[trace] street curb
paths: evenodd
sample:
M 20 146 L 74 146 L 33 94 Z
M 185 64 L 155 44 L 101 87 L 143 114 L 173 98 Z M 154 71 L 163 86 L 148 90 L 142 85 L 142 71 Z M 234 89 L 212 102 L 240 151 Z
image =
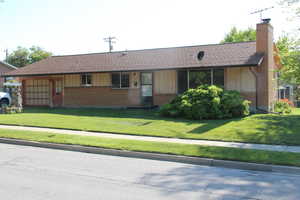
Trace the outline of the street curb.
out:
M 23 140 L 16 139 L 0 138 L 0 143 L 28 146 L 44 148 L 63 150 L 88 153 L 108 155 L 125 157 L 147 159 L 165 161 L 176 162 L 190 164 L 220 167 L 237 169 L 258 171 L 273 172 L 281 173 L 298 174 L 300 175 L 300 167 L 293 167 L 277 165 L 262 164 L 242 162 L 237 161 L 221 160 L 212 159 L 206 158 L 195 157 L 183 156 L 167 154 L 151 153 L 145 152 L 139 152 L 123 150 L 109 149 L 97 147 L 93 147 L 77 145 L 63 144 L 53 143 L 39 142 Z

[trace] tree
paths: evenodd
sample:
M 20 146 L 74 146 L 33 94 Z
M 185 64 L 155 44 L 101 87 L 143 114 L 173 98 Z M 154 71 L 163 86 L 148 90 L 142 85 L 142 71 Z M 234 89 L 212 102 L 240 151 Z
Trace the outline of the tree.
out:
M 52 53 L 50 52 L 45 51 L 41 48 L 37 46 L 33 46 L 29 49 L 31 53 L 29 55 L 29 62 L 30 64 L 41 60 L 48 57 L 52 55 Z
M 30 53 L 28 49 L 22 47 L 18 47 L 17 50 L 14 51 L 10 54 L 8 56 L 5 61 L 10 64 L 17 67 L 22 67 L 28 64 L 29 64 L 28 59 Z
M 32 47 L 28 49 L 23 47 L 18 47 L 16 50 L 9 54 L 6 60 L 6 62 L 14 66 L 18 67 L 22 67 L 28 65 L 46 58 L 52 55 L 52 53 L 44 50 L 40 47 L 36 46 L 32 46 Z
M 279 51 L 279 55 L 281 59 L 281 63 L 283 67 L 279 70 L 280 74 L 280 79 L 284 82 L 292 84 L 300 85 L 300 40 L 298 40 L 291 38 L 287 35 L 283 35 L 285 36 L 280 37 L 276 43 L 276 45 Z
M 221 43 L 233 42 L 237 42 L 252 41 L 256 40 L 256 32 L 253 28 L 249 28 L 246 30 L 239 30 L 235 27 L 233 27 L 227 35 L 226 33 L 224 40 L 221 41 Z

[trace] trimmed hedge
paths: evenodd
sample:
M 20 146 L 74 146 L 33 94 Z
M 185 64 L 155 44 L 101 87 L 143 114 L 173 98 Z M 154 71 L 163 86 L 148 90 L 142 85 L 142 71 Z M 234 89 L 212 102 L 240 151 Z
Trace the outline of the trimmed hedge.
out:
M 246 116 L 250 113 L 249 109 L 249 105 L 251 102 L 243 99 L 238 91 L 228 91 L 214 85 L 202 85 L 195 89 L 190 89 L 182 94 L 176 97 L 168 104 L 163 105 L 160 110 L 160 114 L 163 116 L 172 117 L 181 117 L 189 119 L 193 119 L 197 120 L 204 119 L 218 119 L 240 117 Z

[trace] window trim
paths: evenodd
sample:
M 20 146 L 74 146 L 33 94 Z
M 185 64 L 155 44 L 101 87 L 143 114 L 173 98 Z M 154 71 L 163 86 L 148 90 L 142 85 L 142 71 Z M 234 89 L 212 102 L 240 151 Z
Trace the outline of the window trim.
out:
M 112 78 L 113 74 L 119 74 L 119 87 L 115 87 L 114 88 L 113 83 L 111 83 L 112 87 L 112 89 L 129 89 L 130 87 L 130 73 L 128 72 L 112 72 L 111 75 L 111 80 L 112 82 Z M 122 87 L 122 74 L 128 74 L 128 83 L 129 81 L 128 87 Z
M 88 73 L 84 73 L 86 74 L 81 74 L 80 77 L 80 85 L 84 87 L 91 87 L 92 85 L 92 74 Z M 90 76 L 91 83 L 89 84 L 85 83 L 84 85 L 82 82 L 83 79 L 81 78 L 84 76 Z M 86 81 L 87 83 L 87 79 L 86 77 Z

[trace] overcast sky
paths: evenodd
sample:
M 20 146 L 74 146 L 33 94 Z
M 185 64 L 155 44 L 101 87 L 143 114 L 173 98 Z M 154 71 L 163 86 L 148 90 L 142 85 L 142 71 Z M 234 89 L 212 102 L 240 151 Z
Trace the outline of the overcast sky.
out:
M 276 37 L 293 29 L 295 24 L 287 21 L 287 14 L 276 4 L 276 0 L 205 0 L 99 0 L 5 0 L 0 5 L 0 59 L 4 59 L 4 49 L 14 50 L 18 46 L 29 47 L 33 45 L 37 45 L 57 55 L 87 53 L 108 51 L 108 46 L 102 39 L 110 35 L 118 38 L 114 50 L 125 50 L 154 48 L 204 44 L 219 43 L 233 25 L 240 29 L 244 29 L 248 27 L 254 27 L 260 18 L 259 14 L 251 15 L 250 13 L 256 10 L 273 6 L 276 7 L 263 13 L 263 18 L 271 18 Z

